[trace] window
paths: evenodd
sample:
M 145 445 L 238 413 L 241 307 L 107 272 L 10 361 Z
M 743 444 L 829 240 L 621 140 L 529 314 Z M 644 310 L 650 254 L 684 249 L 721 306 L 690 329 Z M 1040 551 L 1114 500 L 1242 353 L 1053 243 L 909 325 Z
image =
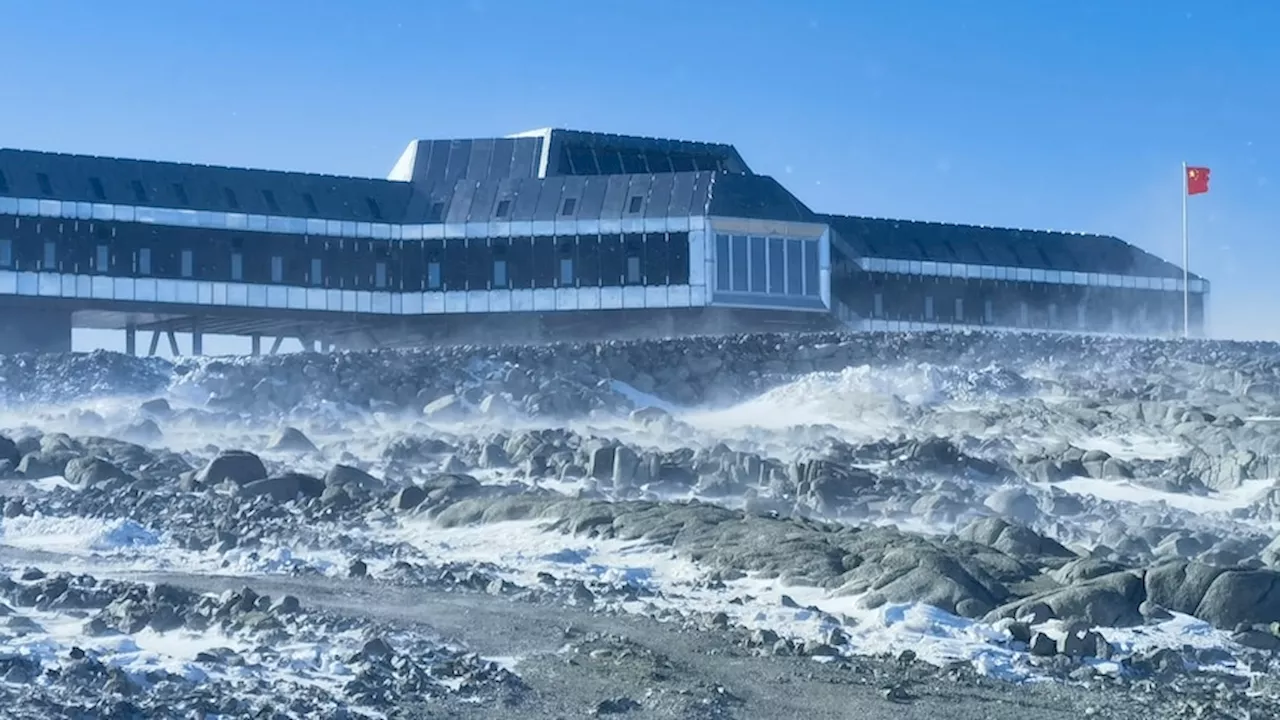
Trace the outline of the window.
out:
M 231 188 L 224 188 L 224 197 L 228 207 L 233 210 L 237 210 L 240 208 L 237 196 Z
M 382 213 L 379 205 L 373 197 L 366 197 L 366 204 L 369 210 L 371 217 L 375 220 L 382 220 Z
M 284 274 L 283 259 L 281 256 L 272 256 L 270 261 L 271 275 L 271 283 L 282 283 Z
M 47 196 L 53 196 L 53 191 L 52 185 L 48 175 L 44 173 L 37 173 L 37 180 L 41 193 Z
M 106 245 L 96 245 L 95 265 L 94 270 L 99 273 L 105 273 L 109 272 L 110 266 L 110 260 L 109 247 Z
M 137 274 L 142 275 L 150 275 L 152 271 L 151 266 L 151 248 L 139 248 L 137 256 Z
M 872 315 L 877 318 L 883 317 L 884 313 L 883 306 L 883 293 L 875 293 L 873 296 L 873 308 Z
M 624 250 L 625 255 L 624 274 L 624 285 L 638 285 L 643 284 L 644 278 L 642 262 L 644 250 L 644 243 L 643 236 L 637 235 L 626 235 Z M 733 271 L 737 272 L 736 265 Z
M 924 301 L 924 316 L 926 320 L 934 320 L 934 300 L 932 296 L 925 296 Z
M 510 207 L 510 200 L 504 199 L 498 202 L 495 212 L 495 216 L 499 218 L 504 218 L 509 215 Z
M 573 215 L 576 208 L 576 198 L 566 198 L 563 202 L 561 210 L 561 216 L 569 216 Z
M 627 212 L 631 214 L 635 214 L 641 212 L 643 201 L 643 196 L 636 195 L 638 196 L 631 196 L 628 201 Z
M 376 288 L 381 289 L 386 288 L 388 283 L 387 276 L 387 263 L 384 261 L 375 262 L 374 284 Z
M 1024 301 L 1019 302 L 1019 325 L 1026 327 L 1029 323 L 1029 311 L 1028 304 Z
M 190 204 L 188 195 L 182 183 L 174 183 L 172 186 L 173 191 L 178 203 L 183 206 L 186 206 Z
M 640 258 L 630 254 L 626 259 L 626 284 L 631 285 L 641 285 L 643 281 Z
M 732 236 L 731 257 L 732 279 L 731 289 L 735 292 L 744 292 L 748 290 L 748 238 L 744 236 Z
M 427 221 L 433 223 L 439 223 L 443 221 L 445 208 L 445 202 L 436 202 L 431 205 L 429 209 Z
M 231 253 L 231 281 L 242 281 L 244 276 L 243 267 L 243 257 L 242 253 L 236 252 Z
M 769 278 L 767 293 L 782 295 L 786 293 L 785 282 L 786 265 L 785 260 L 785 239 L 775 237 L 768 239 L 768 268 Z
M 749 290 L 754 293 L 767 293 L 766 237 L 751 236 L 750 241 L 750 252 L 749 256 L 750 266 L 750 275 Z
M 0 192 L 6 193 L 9 192 L 9 186 L 6 178 L 2 171 L 0 171 Z
M 131 182 L 131 187 L 136 201 L 140 203 L 144 203 L 148 202 L 148 195 L 145 188 L 140 181 L 135 180 Z
M 797 239 L 786 239 L 787 249 L 787 279 L 789 295 L 804 295 L 804 241 Z
M 180 259 L 181 263 L 180 273 L 182 278 L 191 278 L 194 274 L 194 254 L 192 250 L 188 249 L 182 250 Z
M 562 287 L 572 287 L 574 284 L 574 277 L 573 258 L 569 257 L 561 257 L 559 260 L 559 285 Z
M 274 213 L 278 213 L 280 211 L 279 206 L 272 190 L 267 189 L 262 191 L 263 198 L 269 210 Z
M 717 233 L 715 258 L 716 268 L 716 289 L 726 291 L 731 290 L 731 277 L 730 236 Z M 781 262 L 778 267 L 782 267 Z
M 322 262 L 321 258 L 312 258 L 310 266 L 310 276 L 309 280 L 312 285 L 323 285 Z
M 820 296 L 819 260 L 818 256 L 819 252 L 818 242 L 810 240 L 803 243 L 803 253 L 805 286 L 805 294 L 812 297 Z
M 13 241 L 9 239 L 0 239 L 0 268 L 8 268 L 13 266 Z
M 507 285 L 507 264 L 505 259 L 493 259 L 493 269 L 492 286 L 495 288 L 505 288 Z
M 93 195 L 98 201 L 105 201 L 106 197 L 104 188 L 99 178 L 95 177 L 90 177 L 89 180 L 90 188 Z
M 984 300 L 984 322 L 988 324 L 994 323 L 994 315 L 993 300 Z
M 437 290 L 441 289 L 442 279 L 441 263 L 438 261 L 429 261 L 427 264 L 427 288 L 431 290 Z
M 56 271 L 58 263 L 56 242 L 51 241 L 45 241 L 43 247 L 43 261 L 41 269 L 48 271 Z
M 964 303 L 963 298 L 956 298 L 954 302 L 954 318 L 956 322 L 964 322 Z
M 309 214 L 313 215 L 317 215 L 319 214 L 317 206 L 313 197 L 310 193 L 303 193 L 302 196 L 304 203 Z

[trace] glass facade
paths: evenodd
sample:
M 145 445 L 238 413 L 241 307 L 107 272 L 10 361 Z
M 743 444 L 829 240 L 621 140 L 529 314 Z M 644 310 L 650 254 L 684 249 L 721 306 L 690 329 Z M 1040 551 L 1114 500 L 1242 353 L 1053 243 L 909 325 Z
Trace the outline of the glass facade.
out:
M 1029 282 L 1103 287 L 1182 291 L 1183 283 L 1180 277 L 1151 277 L 1128 275 L 1055 271 L 995 265 L 979 265 L 960 263 L 927 262 L 870 257 L 856 259 L 857 265 L 867 272 L 1018 282 Z M 1190 293 L 1209 292 L 1209 282 L 1201 279 L 1191 279 Z
M 110 237 L 111 275 L 119 277 L 140 276 L 361 290 L 434 291 L 681 285 L 690 283 L 689 232 L 662 232 L 548 236 L 445 238 L 413 240 L 383 240 L 262 234 L 250 237 L 230 231 L 214 232 L 192 228 L 159 228 L 143 224 L 89 221 L 57 222 L 24 218 L 0 218 L 13 270 L 35 272 L 94 273 L 102 237 Z
M 819 297 L 821 293 L 819 258 L 819 240 L 722 234 L 715 235 L 715 287 L 717 291 L 739 294 Z

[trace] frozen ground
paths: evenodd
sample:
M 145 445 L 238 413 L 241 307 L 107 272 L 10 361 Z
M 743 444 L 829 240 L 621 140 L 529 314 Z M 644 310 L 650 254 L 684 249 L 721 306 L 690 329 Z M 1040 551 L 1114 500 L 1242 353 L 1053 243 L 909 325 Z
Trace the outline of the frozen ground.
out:
M 573 668 L 575 708 L 658 717 L 772 717 L 798 710 L 820 717 L 846 697 L 888 717 L 894 707 L 945 717 L 997 717 L 980 709 L 937 705 L 939 682 L 960 684 L 1017 716 L 1055 717 L 1052 705 L 1114 717 L 1249 716 L 1277 702 L 1268 684 L 1280 642 L 1280 573 L 1271 570 L 1280 504 L 1272 458 L 1280 455 L 1275 347 L 1020 338 L 993 342 L 980 336 L 857 338 L 829 336 L 544 348 L 196 361 L 177 369 L 110 356 L 28 360 L 1 369 L 0 451 L 0 560 L 14 572 L 8 633 L 0 632 L 0 658 L 29 658 L 45 671 L 80 653 L 126 675 L 107 688 L 144 718 L 167 692 L 237 697 L 268 686 L 277 712 L 431 713 L 537 717 L 568 677 L 547 673 L 550 657 Z M 257 652 L 276 625 L 269 604 L 242 603 L 252 618 L 122 627 L 104 636 L 85 625 L 101 608 L 37 597 L 20 586 L 27 565 L 115 582 L 168 580 L 198 593 L 241 587 L 292 588 L 305 609 L 287 614 L 289 638 Z M 560 621 L 560 646 L 477 631 L 350 602 L 416 592 L 427 605 L 481 603 L 487 616 Z M 88 697 L 47 673 L 24 683 L 23 670 L 5 687 L 17 701 L 72 706 Z M 676 654 L 714 648 L 675 682 L 648 636 L 656 626 L 688 636 Z M 764 676 L 803 683 L 812 702 L 759 693 Z M 398 653 L 426 652 L 422 672 L 368 644 L 385 636 Z M 208 667 L 210 651 L 223 648 L 238 659 Z M 730 690 L 710 680 L 741 663 Z M 407 701 L 416 682 L 430 688 L 426 703 Z M 564 628 L 573 622 L 602 624 L 599 633 Z M 301 687 L 310 705 L 291 707 L 287 699 Z M 612 668 L 573 659 L 615 657 Z M 223 714 L 262 710 L 226 704 Z M 1146 705 L 1118 699 L 1145 692 Z

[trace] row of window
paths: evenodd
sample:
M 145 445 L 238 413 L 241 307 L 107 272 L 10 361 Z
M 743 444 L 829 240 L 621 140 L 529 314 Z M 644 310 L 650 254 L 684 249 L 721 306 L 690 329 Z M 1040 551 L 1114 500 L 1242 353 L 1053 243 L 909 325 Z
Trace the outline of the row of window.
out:
M 428 207 L 427 224 L 397 224 L 385 222 L 343 221 L 291 216 L 248 214 L 234 211 L 240 207 L 233 190 L 226 188 L 225 193 L 231 211 L 227 212 L 101 203 L 92 203 L 0 196 L 0 215 L 144 223 L 175 226 L 337 237 L 385 239 L 419 239 L 445 236 L 441 225 L 448 205 L 438 200 Z M 469 222 L 477 223 L 510 221 L 513 198 L 497 199 L 491 218 L 470 218 Z M 578 207 L 578 198 L 570 197 L 561 200 L 556 216 L 567 220 L 575 218 Z M 639 215 L 643 209 L 644 196 L 632 195 L 623 206 L 625 215 Z M 383 219 L 382 209 L 373 197 L 365 199 L 370 216 L 376 220 Z M 266 206 L 274 212 L 279 211 L 279 204 L 271 190 L 263 190 Z M 310 213 L 319 214 L 314 199 L 305 192 L 302 197 Z M 134 182 L 140 202 L 147 202 L 148 194 L 140 183 Z
M 821 291 L 819 272 L 819 240 L 805 239 L 717 234 L 715 238 L 716 290 L 723 292 L 744 293 L 766 295 L 819 296 Z
M 1086 329 L 1093 327 L 1120 327 L 1128 325 L 1146 329 L 1173 329 L 1181 320 L 1181 316 L 1166 309 L 1159 313 L 1149 313 L 1147 305 L 1143 303 L 1132 304 L 1127 312 L 1117 305 L 1107 308 L 1091 306 L 1088 302 L 1071 303 L 1061 310 L 1056 302 L 1033 306 L 1027 301 L 1017 301 L 1013 306 L 1003 306 L 998 323 L 996 303 L 991 299 L 982 300 L 981 309 L 966 314 L 965 298 L 952 298 L 950 312 L 936 307 L 933 295 L 916 298 L 920 304 L 915 312 L 902 312 L 905 308 L 899 307 L 897 313 L 886 313 L 883 293 L 873 293 L 871 318 L 879 320 L 891 317 L 920 317 L 926 322 L 943 322 L 953 324 L 1001 325 L 1024 328 Z M 1097 316 L 1100 309 L 1103 317 Z
M 335 289 L 420 290 L 471 290 L 688 284 L 689 278 L 688 233 L 657 233 L 599 236 L 492 238 L 375 243 L 349 240 L 280 238 L 273 242 L 244 243 L 242 238 L 200 238 L 183 248 L 181 240 L 131 237 L 117 228 L 98 228 L 56 232 L 28 228 L 16 238 L 0 238 L 0 269 L 298 285 Z
M 1147 289 L 1182 291 L 1184 282 L 1180 279 L 1097 273 L 1086 273 L 1028 268 L 912 260 L 903 260 L 866 257 L 858 260 L 858 264 L 866 271 L 941 277 L 1091 286 L 1100 287 Z M 1190 292 L 1209 292 L 1208 281 L 1191 279 Z

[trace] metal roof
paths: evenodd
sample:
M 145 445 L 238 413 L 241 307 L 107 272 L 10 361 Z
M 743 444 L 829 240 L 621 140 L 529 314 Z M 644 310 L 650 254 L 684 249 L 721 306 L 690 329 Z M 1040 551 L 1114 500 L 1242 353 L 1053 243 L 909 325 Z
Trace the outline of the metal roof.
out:
M 1004 228 L 824 214 L 822 218 L 857 254 L 882 258 L 1005 266 L 1091 273 L 1103 273 L 1182 278 L 1181 268 L 1118 238 L 1104 235 Z
M 386 180 L 77 155 L 0 148 L 0 195 L 95 203 L 103 203 L 340 220 L 401 223 L 412 192 L 410 185 Z

